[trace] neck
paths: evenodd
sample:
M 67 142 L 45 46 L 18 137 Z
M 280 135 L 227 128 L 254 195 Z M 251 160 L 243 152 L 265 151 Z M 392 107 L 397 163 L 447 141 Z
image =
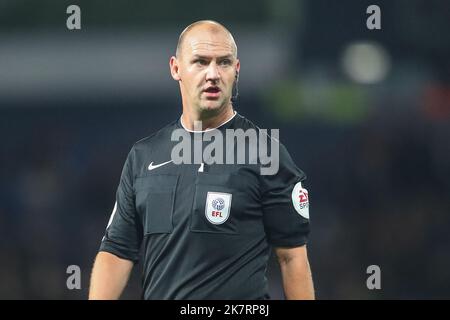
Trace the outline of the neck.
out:
M 224 123 L 228 121 L 233 117 L 235 113 L 233 109 L 231 104 L 225 108 L 219 114 L 210 116 L 204 113 L 195 113 L 183 112 L 181 119 L 183 126 L 188 130 L 194 131 L 200 129 L 194 127 L 195 121 L 201 121 L 202 127 L 201 129 L 202 131 L 216 128 L 220 126 Z

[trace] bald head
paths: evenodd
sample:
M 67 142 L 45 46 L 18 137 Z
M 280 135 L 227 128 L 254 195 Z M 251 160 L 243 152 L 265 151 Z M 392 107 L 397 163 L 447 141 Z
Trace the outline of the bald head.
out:
M 183 49 L 189 41 L 190 37 L 195 35 L 197 39 L 201 34 L 205 35 L 207 34 L 211 36 L 217 35 L 226 36 L 228 44 L 231 48 L 235 58 L 237 55 L 237 47 L 233 37 L 231 33 L 221 24 L 215 21 L 211 20 L 202 20 L 193 23 L 186 27 L 182 32 L 179 37 L 179 38 L 176 50 L 176 57 L 179 58 Z

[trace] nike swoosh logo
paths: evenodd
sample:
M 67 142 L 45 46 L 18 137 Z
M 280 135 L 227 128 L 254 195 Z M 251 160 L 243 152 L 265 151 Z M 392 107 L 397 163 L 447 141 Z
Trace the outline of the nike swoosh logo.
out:
M 174 161 L 172 160 L 156 165 L 153 165 L 153 162 L 150 163 L 148 167 L 149 172 L 150 171 L 165 165 Z

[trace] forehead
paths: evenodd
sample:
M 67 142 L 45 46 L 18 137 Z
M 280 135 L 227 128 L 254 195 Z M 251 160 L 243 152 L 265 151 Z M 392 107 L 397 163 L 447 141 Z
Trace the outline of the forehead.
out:
M 203 30 L 193 30 L 188 34 L 186 36 L 185 41 L 183 47 L 183 54 L 188 55 L 232 55 L 235 53 L 235 49 L 233 41 L 229 34 L 222 30 Z

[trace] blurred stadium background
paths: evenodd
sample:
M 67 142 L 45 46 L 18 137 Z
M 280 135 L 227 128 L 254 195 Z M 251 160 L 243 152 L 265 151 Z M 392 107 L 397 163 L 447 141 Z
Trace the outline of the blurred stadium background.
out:
M 385 299 L 450 298 L 450 36 L 450 2 L 445 0 L 349 1 L 302 0 L 228 1 L 100 1 L 0 0 L 0 133 L 3 138 L 0 151 L 0 299 L 85 299 L 87 295 L 91 267 L 111 211 L 122 166 L 131 145 L 179 116 L 181 108 L 178 87 L 169 74 L 168 59 L 174 52 L 178 35 L 187 24 L 200 19 L 215 19 L 227 26 L 237 41 L 242 66 L 237 110 L 264 128 L 280 128 L 280 136 L 298 165 L 307 173 L 311 201 L 312 233 L 308 247 L 318 299 Z M 69 32 L 66 27 L 66 9 L 71 3 L 81 6 L 82 30 Z M 66 268 L 74 263 L 82 269 L 82 290 L 66 289 Z M 282 298 L 279 269 L 272 258 L 269 271 L 270 289 L 274 299 Z M 380 5 L 382 30 L 368 30 L 366 8 L 372 4 Z M 381 290 L 368 290 L 366 268 L 373 263 L 381 268 Z M 140 266 L 138 266 L 124 295 L 126 299 L 139 298 Z

